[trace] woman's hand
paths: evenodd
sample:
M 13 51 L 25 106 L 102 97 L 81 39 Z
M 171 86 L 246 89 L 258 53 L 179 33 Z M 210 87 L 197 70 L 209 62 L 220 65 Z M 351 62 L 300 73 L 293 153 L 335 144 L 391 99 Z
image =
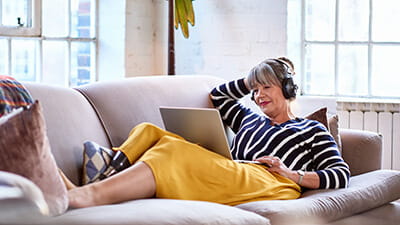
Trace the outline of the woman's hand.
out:
M 290 179 L 295 172 L 289 169 L 278 157 L 272 156 L 264 156 L 257 159 L 255 160 L 258 161 L 269 166 L 267 169 L 268 171 L 277 173 L 281 175 Z
M 272 156 L 264 156 L 257 159 L 255 160 L 269 166 L 267 169 L 270 172 L 274 172 L 291 180 L 297 183 L 301 186 L 304 187 L 308 188 L 315 189 L 319 187 L 319 177 L 316 172 L 305 172 L 305 174 L 300 185 L 299 183 L 300 179 L 299 174 L 295 171 L 290 170 L 278 157 Z

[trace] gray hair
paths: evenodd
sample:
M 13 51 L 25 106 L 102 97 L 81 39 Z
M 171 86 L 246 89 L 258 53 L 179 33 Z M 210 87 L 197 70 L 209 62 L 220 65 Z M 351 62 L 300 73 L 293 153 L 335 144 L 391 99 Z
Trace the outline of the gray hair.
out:
M 268 59 L 263 61 L 251 69 L 247 77 L 248 84 L 252 90 L 259 84 L 264 85 L 274 85 L 278 86 L 282 89 L 282 82 L 285 77 L 286 73 L 291 73 L 292 67 L 287 64 L 287 63 L 280 59 Z

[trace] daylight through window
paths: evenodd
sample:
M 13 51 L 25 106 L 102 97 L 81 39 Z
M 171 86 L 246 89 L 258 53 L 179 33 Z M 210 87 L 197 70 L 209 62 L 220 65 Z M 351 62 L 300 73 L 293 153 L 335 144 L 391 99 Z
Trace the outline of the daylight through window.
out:
M 17 29 L 24 26 L 28 27 L 34 24 L 41 24 L 39 36 L 28 36 L 17 33 L 4 32 L 0 29 L 0 69 L 0 74 L 8 74 L 22 81 L 34 81 L 53 84 L 63 86 L 75 86 L 85 84 L 90 82 L 96 80 L 96 23 L 97 19 L 96 6 L 97 0 L 0 0 L 1 22 L 2 27 L 13 27 Z M 33 15 L 41 11 L 40 20 Z
M 347 97 L 400 98 L 400 89 L 398 85 L 400 78 L 399 73 L 395 67 L 400 55 L 400 27 L 397 23 L 400 19 L 400 0 L 305 0 L 288 0 L 288 54 L 296 60 L 301 77 L 301 89 L 303 94 L 310 95 L 338 96 Z

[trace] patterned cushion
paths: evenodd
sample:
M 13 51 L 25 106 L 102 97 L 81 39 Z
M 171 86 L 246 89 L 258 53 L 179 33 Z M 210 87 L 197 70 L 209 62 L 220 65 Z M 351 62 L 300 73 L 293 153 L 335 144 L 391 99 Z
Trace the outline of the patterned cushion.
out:
M 13 78 L 5 75 L 0 75 L 0 117 L 20 107 L 25 107 L 33 104 L 33 99 L 27 89 L 19 82 Z
M 110 165 L 110 163 L 115 153 L 115 152 L 110 149 L 101 146 L 94 142 L 90 141 L 86 141 L 84 144 L 84 156 L 83 175 L 83 179 L 82 183 L 85 184 L 92 183 L 103 179 L 109 176 L 113 169 Z

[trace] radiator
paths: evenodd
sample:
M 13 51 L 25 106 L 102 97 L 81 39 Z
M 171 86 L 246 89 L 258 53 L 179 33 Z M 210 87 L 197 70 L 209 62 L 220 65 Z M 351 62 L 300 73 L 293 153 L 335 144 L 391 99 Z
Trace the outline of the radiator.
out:
M 383 148 L 382 163 L 383 169 L 391 169 L 400 170 L 400 103 L 367 102 L 359 102 L 337 101 L 337 113 L 339 117 L 339 127 L 353 129 L 366 130 L 380 133 L 383 137 Z

